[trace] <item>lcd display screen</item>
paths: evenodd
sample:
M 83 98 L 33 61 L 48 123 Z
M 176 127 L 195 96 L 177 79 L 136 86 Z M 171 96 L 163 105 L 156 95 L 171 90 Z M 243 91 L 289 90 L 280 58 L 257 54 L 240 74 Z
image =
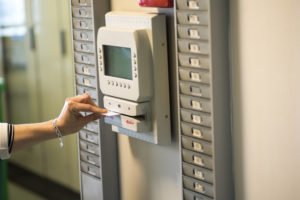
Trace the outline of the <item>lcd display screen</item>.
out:
M 110 76 L 120 78 L 129 79 L 127 80 L 132 80 L 132 66 L 131 53 L 131 49 L 129 48 L 124 47 L 120 47 L 104 45 L 103 48 L 104 58 L 105 72 L 104 72 L 106 76 Z

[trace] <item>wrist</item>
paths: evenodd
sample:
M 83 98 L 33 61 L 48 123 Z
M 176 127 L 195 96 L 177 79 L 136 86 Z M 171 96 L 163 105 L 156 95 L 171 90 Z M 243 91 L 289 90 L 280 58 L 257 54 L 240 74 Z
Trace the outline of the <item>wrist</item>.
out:
M 52 120 L 52 126 L 54 130 L 56 135 L 57 135 L 58 138 L 60 143 L 60 146 L 62 149 L 63 145 L 63 134 L 61 129 L 58 124 L 58 118 L 54 118 L 56 119 Z
M 64 134 L 62 135 L 66 135 L 66 133 L 64 129 L 64 127 L 62 121 L 59 117 L 58 117 L 53 120 L 56 120 L 56 124 L 58 129 Z

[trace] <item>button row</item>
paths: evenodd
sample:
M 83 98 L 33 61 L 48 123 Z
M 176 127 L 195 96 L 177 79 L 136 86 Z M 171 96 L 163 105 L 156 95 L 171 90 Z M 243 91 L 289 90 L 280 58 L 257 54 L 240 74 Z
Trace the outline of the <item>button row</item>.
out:
M 112 85 L 113 86 L 126 88 L 130 89 L 131 87 L 131 85 L 129 84 L 119 82 L 115 81 L 111 81 L 109 80 L 107 81 L 108 85 Z
M 135 73 L 134 74 L 134 78 L 137 78 L 138 77 L 137 70 L 137 57 L 136 53 L 133 53 L 133 59 L 134 57 L 133 62 L 134 66 L 133 64 L 133 69 Z
M 98 51 L 98 56 L 99 54 L 98 58 L 99 62 L 98 61 L 99 65 L 99 70 L 102 71 L 103 71 L 103 57 L 101 48 L 99 48 Z

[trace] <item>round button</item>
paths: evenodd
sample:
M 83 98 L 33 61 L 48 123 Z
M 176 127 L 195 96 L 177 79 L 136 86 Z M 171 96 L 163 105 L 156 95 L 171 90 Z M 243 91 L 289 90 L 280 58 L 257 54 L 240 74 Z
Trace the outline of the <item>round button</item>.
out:
M 138 75 L 135 73 L 134 76 L 136 79 Z
M 134 59 L 134 65 L 138 64 L 137 63 L 136 59 L 135 61 Z
M 117 81 L 116 84 L 117 87 L 119 85 Z
M 134 70 L 135 71 L 137 71 L 137 67 L 135 65 Z
M 122 105 L 118 104 L 118 108 L 121 108 L 121 106 Z
M 111 84 L 114 85 L 114 81 L 112 81 Z
M 133 54 L 134 58 L 138 57 L 136 55 L 136 53 Z
M 131 88 L 132 87 L 128 84 L 127 86 L 129 90 Z

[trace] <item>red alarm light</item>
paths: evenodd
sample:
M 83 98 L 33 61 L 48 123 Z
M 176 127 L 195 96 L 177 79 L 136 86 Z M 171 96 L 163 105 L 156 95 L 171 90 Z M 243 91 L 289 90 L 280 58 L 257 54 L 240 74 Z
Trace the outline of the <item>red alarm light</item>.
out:
M 145 7 L 152 7 L 167 8 L 173 7 L 173 0 L 139 0 L 139 5 Z

